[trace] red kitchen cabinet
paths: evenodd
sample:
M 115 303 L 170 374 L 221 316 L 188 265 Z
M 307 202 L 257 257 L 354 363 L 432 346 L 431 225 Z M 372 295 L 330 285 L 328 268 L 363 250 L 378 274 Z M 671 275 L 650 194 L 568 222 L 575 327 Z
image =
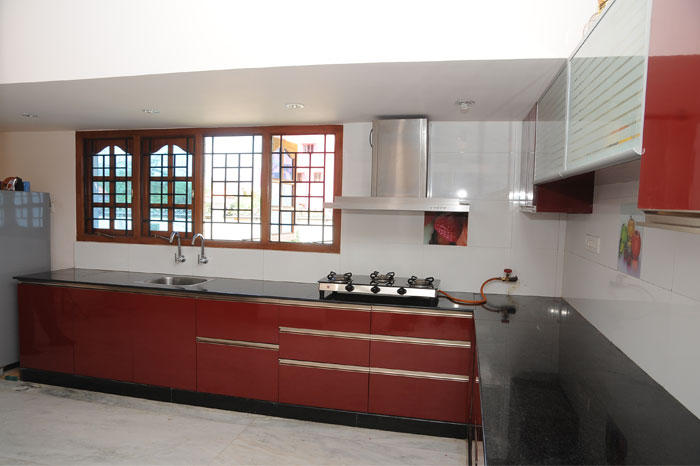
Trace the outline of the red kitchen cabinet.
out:
M 700 85 L 700 36 L 697 31 L 698 15 L 697 0 L 669 0 L 653 3 L 651 25 L 646 90 L 646 100 L 644 120 L 644 152 L 641 161 L 638 207 L 645 210 L 680 211 L 700 212 Z
M 361 412 L 368 412 L 368 372 L 348 371 L 348 370 L 286 365 L 281 361 L 279 369 L 280 402 L 284 403 Z
M 372 312 L 372 334 L 388 335 L 434 339 L 472 341 L 474 326 L 471 314 L 465 313 L 459 316 L 451 314 L 421 314 L 417 312 L 413 313 L 409 311 L 402 312 L 377 310 Z
M 272 401 L 278 401 L 278 351 L 274 349 L 260 348 L 199 342 L 197 346 L 197 391 L 202 392 Z
M 281 402 L 302 405 L 363 412 L 367 411 L 371 313 L 370 308 L 358 307 L 336 307 L 280 306 L 280 340 L 279 394 Z M 310 367 L 315 363 L 330 363 L 331 367 Z M 332 365 L 354 366 L 350 370 Z
M 192 390 L 196 389 L 195 305 L 193 299 L 158 296 L 113 291 L 73 289 L 66 288 L 66 302 L 75 312 L 75 373 L 81 375 Z
M 297 306 L 280 306 L 280 327 L 337 331 L 366 334 L 370 333 L 370 307 L 364 308 L 360 307 L 354 308 L 328 308 Z
M 135 309 L 140 309 L 133 315 L 133 324 L 134 362 L 133 366 L 134 382 L 196 391 L 196 370 L 195 299 L 184 298 L 142 295 L 127 295 L 134 301 L 133 305 Z
M 222 301 L 202 299 L 197 299 L 197 305 L 196 332 L 199 337 L 217 338 L 231 340 L 257 342 L 276 344 L 278 340 L 278 305 L 229 301 Z
M 64 305 L 65 295 L 63 288 L 57 287 L 19 283 L 18 288 L 18 301 L 20 344 L 20 367 L 68 373 L 74 373 L 74 347 L 75 341 L 73 308 Z
M 463 423 L 467 423 L 468 413 L 469 385 L 468 381 L 439 380 L 428 378 L 370 373 L 369 395 L 369 412 L 380 414 Z
M 140 308 L 139 303 L 144 296 L 108 291 L 65 288 L 66 297 L 65 304 L 74 310 L 75 320 L 75 374 L 124 381 L 134 382 L 134 341 L 133 330 L 135 323 L 135 317 Z
M 369 363 L 370 344 L 368 335 L 367 339 L 347 338 L 341 338 L 328 336 L 310 335 L 291 333 L 287 333 L 282 329 L 280 333 L 280 342 L 279 346 L 280 358 L 287 359 L 361 366 L 367 367 Z
M 440 346 L 433 344 L 423 344 L 383 341 L 372 340 L 371 345 L 371 354 L 370 363 L 371 367 L 417 371 L 461 375 L 470 375 L 472 368 L 472 350 L 467 347 L 458 347 Z
M 372 339 L 370 347 L 369 412 L 380 414 L 463 423 L 467 422 L 471 405 L 471 381 L 473 374 L 473 353 L 471 349 L 474 335 L 474 326 L 472 315 L 468 313 L 434 312 L 394 308 L 372 310 Z

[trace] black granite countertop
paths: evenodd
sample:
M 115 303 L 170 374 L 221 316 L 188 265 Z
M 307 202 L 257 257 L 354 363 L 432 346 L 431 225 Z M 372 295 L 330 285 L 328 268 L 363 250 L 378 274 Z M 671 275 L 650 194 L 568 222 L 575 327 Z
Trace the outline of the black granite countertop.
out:
M 13 277 L 22 282 L 40 282 L 93 285 L 154 290 L 211 295 L 219 295 L 321 302 L 334 302 L 367 305 L 381 305 L 424 308 L 472 312 L 474 307 L 455 304 L 445 298 L 440 298 L 428 305 L 422 300 L 414 300 L 403 298 L 374 299 L 366 300 L 362 295 L 344 296 L 342 300 L 331 298 L 320 301 L 317 283 L 306 283 L 241 279 L 202 277 L 212 279 L 199 285 L 178 287 L 148 283 L 145 281 L 168 274 L 144 273 L 89 269 L 63 269 Z M 473 299 L 473 293 L 449 293 L 456 297 L 464 299 Z
M 486 464 L 700 464 L 700 421 L 606 338 L 570 305 L 558 298 L 491 295 L 488 302 L 491 309 L 506 308 L 514 313 L 476 307 L 475 315 Z

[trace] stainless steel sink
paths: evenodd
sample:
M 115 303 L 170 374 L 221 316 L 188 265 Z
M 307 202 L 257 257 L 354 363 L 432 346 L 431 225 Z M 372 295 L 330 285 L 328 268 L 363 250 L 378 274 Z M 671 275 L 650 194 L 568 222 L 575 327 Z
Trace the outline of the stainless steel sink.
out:
M 155 278 L 143 281 L 144 283 L 164 285 L 173 286 L 189 286 L 198 285 L 212 280 L 211 278 L 207 278 L 184 276 L 161 276 Z

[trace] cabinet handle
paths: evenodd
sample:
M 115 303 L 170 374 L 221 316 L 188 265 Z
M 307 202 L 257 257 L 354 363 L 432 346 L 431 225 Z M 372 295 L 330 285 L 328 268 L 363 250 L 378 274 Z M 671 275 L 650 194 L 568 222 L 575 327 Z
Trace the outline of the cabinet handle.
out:
M 303 367 L 320 369 L 331 370 L 337 370 L 349 372 L 369 373 L 370 369 L 366 367 L 360 366 L 345 365 L 337 364 L 294 360 L 284 359 L 279 359 L 279 365 L 299 367 Z
M 389 307 L 378 307 L 372 306 L 372 311 L 382 313 L 395 313 L 411 315 L 424 315 L 442 317 L 449 317 L 469 319 L 473 319 L 473 312 L 471 311 L 458 312 L 452 311 L 430 310 Z
M 215 338 L 203 337 L 196 337 L 197 343 L 213 344 L 229 346 L 246 347 L 260 349 L 275 350 L 279 350 L 279 345 L 273 344 L 254 342 L 232 340 Z
M 372 334 L 370 339 L 373 341 L 383 341 L 395 343 L 402 343 L 422 345 L 448 347 L 471 348 L 471 342 L 465 341 L 421 338 L 415 337 L 409 337 L 385 335 L 376 335 Z
M 400 376 L 414 378 L 420 378 L 461 382 L 469 382 L 469 376 L 456 375 L 452 374 L 437 373 L 414 371 L 370 367 L 369 372 L 373 374 L 393 376 Z

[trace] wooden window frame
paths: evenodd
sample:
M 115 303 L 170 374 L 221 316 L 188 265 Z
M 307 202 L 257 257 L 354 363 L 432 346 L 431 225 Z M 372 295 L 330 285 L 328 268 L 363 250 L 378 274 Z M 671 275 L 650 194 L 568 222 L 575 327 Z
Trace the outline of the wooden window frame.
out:
M 293 243 L 270 241 L 271 197 L 271 136 L 276 135 L 333 134 L 335 138 L 334 169 L 334 197 L 342 194 L 342 165 L 343 125 L 305 125 L 300 126 L 278 126 L 170 129 L 152 130 L 76 131 L 76 199 L 77 241 L 166 245 L 163 239 L 146 235 L 143 222 L 148 180 L 142 164 L 142 138 L 194 137 L 193 208 L 193 232 L 203 232 L 204 158 L 204 137 L 215 136 L 262 135 L 261 208 L 261 241 L 206 240 L 207 247 L 252 249 L 260 249 L 328 253 L 340 253 L 341 211 L 333 209 L 333 244 Z M 132 148 L 133 204 L 132 219 L 133 235 L 109 237 L 102 234 L 88 232 L 85 224 L 86 192 L 91 177 L 86 177 L 84 151 L 86 141 L 93 139 L 119 139 L 128 139 Z

